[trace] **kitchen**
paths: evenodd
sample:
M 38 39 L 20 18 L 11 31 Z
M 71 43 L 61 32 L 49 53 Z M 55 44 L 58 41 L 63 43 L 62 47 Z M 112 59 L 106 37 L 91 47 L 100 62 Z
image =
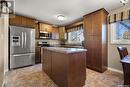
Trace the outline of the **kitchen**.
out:
M 85 87 L 89 86 L 92 87 L 101 86 L 99 87 L 123 86 L 123 84 L 129 86 L 130 79 L 128 78 L 129 74 L 129 64 L 126 69 L 124 64 L 122 68 L 121 63 L 126 63 L 126 61 L 120 61 L 120 51 L 118 54 L 119 49 L 116 48 L 119 46 L 125 46 L 129 49 L 129 21 L 130 15 L 129 2 L 126 3 L 122 1 L 118 1 L 108 2 L 109 4 L 102 0 L 102 6 L 94 1 L 90 1 L 90 3 L 93 3 L 93 6 L 86 5 L 94 9 L 91 9 L 82 7 L 81 3 L 85 6 L 82 1 L 78 1 L 72 4 L 74 6 L 72 9 L 70 3 L 65 3 L 69 6 L 67 9 L 65 5 L 63 5 L 64 0 L 61 1 L 64 9 L 60 9 L 56 2 L 46 1 L 46 5 L 43 6 L 42 3 L 34 1 L 31 3 L 28 2 L 31 0 L 23 1 L 19 1 L 11 2 L 16 4 L 15 8 L 16 12 L 9 14 L 9 20 L 7 17 L 3 20 L 7 20 L 5 26 L 8 26 L 5 36 L 5 41 L 6 45 L 3 45 L 8 48 L 5 50 L 3 55 L 7 57 L 4 60 L 4 74 L 5 78 L 3 83 L 3 87 L 20 87 L 23 85 L 26 87 Z M 110 38 L 115 36 L 115 31 L 111 31 L 110 32 L 111 28 L 120 30 L 117 34 L 122 36 L 118 36 L 118 40 L 123 38 L 124 43 L 116 40 L 117 38 Z M 72 10 L 71 14 L 64 12 L 69 8 Z M 81 7 L 76 9 L 78 10 L 74 10 L 76 6 L 75 7 L 76 3 Z M 48 5 L 54 3 L 54 5 L 51 5 L 49 9 Z M 119 29 L 125 27 L 124 31 Z M 7 3 L 5 0 L 0 3 Z M 33 6 L 36 2 L 37 6 Z M 96 81 L 99 79 L 98 83 Z M 25 8 L 22 6 L 25 5 Z

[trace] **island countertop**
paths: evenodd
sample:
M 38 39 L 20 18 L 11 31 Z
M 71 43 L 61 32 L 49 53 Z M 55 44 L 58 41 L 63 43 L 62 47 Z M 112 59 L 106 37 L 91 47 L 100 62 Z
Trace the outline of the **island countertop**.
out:
M 69 54 L 72 53 L 82 52 L 87 51 L 86 49 L 76 48 L 70 48 L 58 47 L 43 47 L 41 48 L 45 49 L 56 52 L 65 53 Z

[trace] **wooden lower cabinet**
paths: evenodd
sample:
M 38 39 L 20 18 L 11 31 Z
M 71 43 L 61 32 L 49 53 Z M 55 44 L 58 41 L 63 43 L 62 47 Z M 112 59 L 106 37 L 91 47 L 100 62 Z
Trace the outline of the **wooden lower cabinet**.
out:
M 35 50 L 35 62 L 36 64 L 41 63 L 41 47 L 36 47 Z
M 45 50 L 42 49 L 41 51 L 42 65 L 43 70 L 51 77 L 52 77 L 51 71 L 52 73 L 52 58 L 50 57 L 52 57 L 51 53 L 52 55 L 51 51 Z
M 45 49 L 42 49 L 42 59 L 43 71 L 48 74 L 48 75 L 58 86 L 59 87 L 83 87 L 85 85 L 86 75 L 86 52 L 80 52 L 68 54 L 64 53 L 56 52 Z
M 35 23 L 35 28 L 34 26 L 35 30 L 35 38 L 38 39 L 40 38 L 40 34 L 39 23 Z
M 102 57 L 100 57 L 102 54 L 102 49 L 100 43 L 101 45 L 101 40 L 100 36 L 87 36 L 87 42 L 86 46 L 87 50 L 87 58 L 86 59 L 87 67 L 94 69 L 98 71 L 103 71 L 101 70 L 102 68 L 102 60 L 100 58 Z

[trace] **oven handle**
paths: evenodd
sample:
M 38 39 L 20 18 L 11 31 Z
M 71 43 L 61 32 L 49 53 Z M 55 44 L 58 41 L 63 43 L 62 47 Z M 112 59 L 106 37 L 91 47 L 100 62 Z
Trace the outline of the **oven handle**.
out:
M 22 48 L 24 48 L 24 40 L 23 31 L 22 34 Z

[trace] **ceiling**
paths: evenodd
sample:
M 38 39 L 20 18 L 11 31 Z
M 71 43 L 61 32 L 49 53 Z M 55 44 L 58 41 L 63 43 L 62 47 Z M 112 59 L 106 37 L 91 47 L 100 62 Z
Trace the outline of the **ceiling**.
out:
M 82 16 L 89 13 L 99 9 L 101 8 L 105 8 L 107 11 L 111 11 L 111 10 L 116 8 L 121 7 L 120 0 L 15 0 L 15 9 L 16 13 L 17 13 L 28 16 L 33 17 L 39 20 L 43 21 L 56 25 L 66 25 L 80 18 L 82 18 Z M 62 21 L 58 21 L 56 17 L 57 15 L 58 14 L 62 14 L 67 17 L 66 20 Z

